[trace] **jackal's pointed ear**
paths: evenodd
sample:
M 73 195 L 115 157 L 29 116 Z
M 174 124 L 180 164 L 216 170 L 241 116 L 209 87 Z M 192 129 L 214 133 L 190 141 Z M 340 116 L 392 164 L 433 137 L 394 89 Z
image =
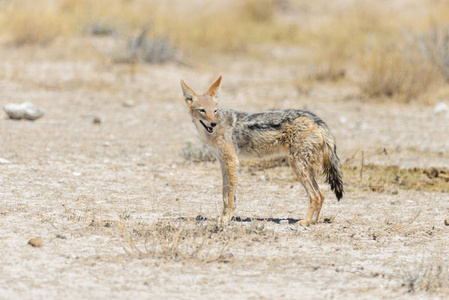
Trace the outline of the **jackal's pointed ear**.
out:
M 195 101 L 197 97 L 196 93 L 185 84 L 183 80 L 181 80 L 181 88 L 182 86 L 183 93 L 185 100 L 189 106 Z
M 216 82 L 212 85 L 206 93 L 208 95 L 210 95 L 215 102 L 218 102 L 218 98 L 220 93 L 222 76 L 220 76 Z

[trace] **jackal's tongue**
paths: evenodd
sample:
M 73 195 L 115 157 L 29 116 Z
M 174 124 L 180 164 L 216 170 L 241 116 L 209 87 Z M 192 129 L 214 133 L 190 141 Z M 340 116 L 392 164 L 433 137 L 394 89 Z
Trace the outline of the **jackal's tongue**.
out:
M 210 133 L 212 133 L 213 132 L 213 128 L 206 125 L 205 126 L 206 130 Z

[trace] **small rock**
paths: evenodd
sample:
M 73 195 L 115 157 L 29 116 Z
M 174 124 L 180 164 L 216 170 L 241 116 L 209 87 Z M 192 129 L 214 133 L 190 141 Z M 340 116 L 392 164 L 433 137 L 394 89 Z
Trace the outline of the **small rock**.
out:
M 339 119 L 339 120 L 341 124 L 345 124 L 347 121 L 347 119 L 343 116 L 342 115 Z
M 44 114 L 43 110 L 40 108 L 33 105 L 33 104 L 29 102 L 25 102 L 21 104 L 18 104 L 12 103 L 4 105 L 3 109 L 7 114 L 10 119 L 15 119 L 17 120 L 22 119 L 35 120 L 43 116 Z
M 94 125 L 95 124 L 101 124 L 102 122 L 101 118 L 97 116 L 95 116 L 92 121 Z
M 445 219 L 444 224 L 447 226 L 449 226 L 449 219 Z
M 6 159 L 0 158 L 0 164 L 10 164 L 10 161 Z
M 127 100 L 123 102 L 123 106 L 126 107 L 133 107 L 135 104 L 135 102 L 131 100 Z
M 42 247 L 43 243 L 43 241 L 41 239 L 37 238 L 33 238 L 28 241 L 28 244 L 34 247 Z
M 328 217 L 324 218 L 324 223 L 333 223 L 335 218 L 336 217 Z
M 439 114 L 447 112 L 449 109 L 448 105 L 442 102 L 441 102 L 437 104 L 436 104 L 433 111 L 435 115 L 436 114 Z
M 35 120 L 43 116 L 44 115 L 43 111 L 40 108 L 34 107 L 25 110 L 24 118 L 28 120 Z

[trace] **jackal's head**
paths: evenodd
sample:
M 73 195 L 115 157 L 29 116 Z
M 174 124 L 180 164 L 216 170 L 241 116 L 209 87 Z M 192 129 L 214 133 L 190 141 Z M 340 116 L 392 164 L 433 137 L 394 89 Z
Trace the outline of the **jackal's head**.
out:
M 202 95 L 198 95 L 191 89 L 181 79 L 181 85 L 183 92 L 185 100 L 189 108 L 194 121 L 200 123 L 208 133 L 213 133 L 214 127 L 218 126 L 217 125 L 216 118 L 217 112 L 218 98 L 220 90 L 221 82 L 222 77 L 220 76 L 216 82 L 212 85 L 206 93 Z

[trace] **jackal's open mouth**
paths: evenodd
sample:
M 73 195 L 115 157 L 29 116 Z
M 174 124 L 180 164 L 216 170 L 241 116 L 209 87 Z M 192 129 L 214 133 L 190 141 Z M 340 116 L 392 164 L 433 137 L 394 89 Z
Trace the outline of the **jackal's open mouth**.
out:
M 205 124 L 201 119 L 200 122 L 204 127 L 208 133 L 212 133 L 213 131 L 213 127 L 212 127 L 205 125 Z

